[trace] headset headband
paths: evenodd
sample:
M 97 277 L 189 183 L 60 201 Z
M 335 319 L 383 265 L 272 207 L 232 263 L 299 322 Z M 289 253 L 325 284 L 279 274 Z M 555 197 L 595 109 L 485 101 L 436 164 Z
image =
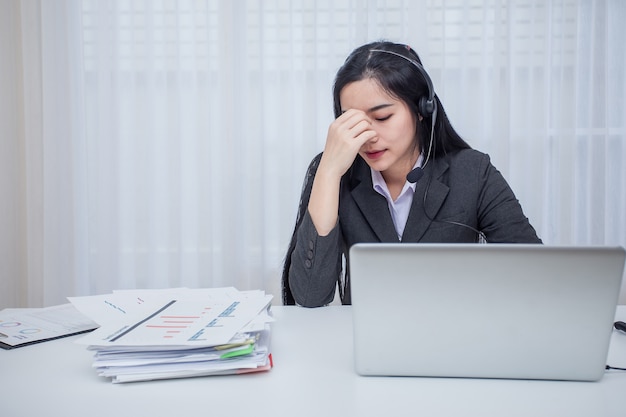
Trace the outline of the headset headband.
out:
M 380 49 L 371 49 L 370 52 L 380 52 L 394 55 L 404 59 L 414 65 L 422 76 L 427 85 L 428 93 L 428 97 L 420 97 L 418 104 L 418 110 L 423 117 L 430 117 L 434 113 L 436 105 L 434 98 L 434 90 L 432 82 L 429 76 L 421 64 L 399 53 L 392 51 Z

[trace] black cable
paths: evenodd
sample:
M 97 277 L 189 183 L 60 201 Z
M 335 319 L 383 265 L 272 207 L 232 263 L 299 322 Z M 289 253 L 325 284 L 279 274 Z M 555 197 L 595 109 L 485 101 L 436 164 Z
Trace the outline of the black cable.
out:
M 626 332 L 626 323 L 625 323 L 621 321 L 616 321 L 614 324 L 614 328 L 619 331 L 624 332 Z M 609 366 L 611 365 L 606 365 L 605 370 L 613 370 L 626 371 L 626 368 L 617 367 Z
M 446 220 L 437 220 L 431 217 L 428 213 L 426 209 L 426 203 L 427 197 L 430 187 L 433 176 L 433 172 L 432 169 L 429 173 L 426 187 L 423 198 L 423 211 L 428 220 L 432 222 L 438 222 L 451 224 L 467 228 L 477 234 L 477 242 L 483 244 L 488 242 L 485 233 L 473 227 L 466 224 L 454 221 Z
M 466 228 L 477 234 L 477 243 L 488 243 L 486 236 L 483 232 L 469 225 L 459 222 L 447 220 L 436 220 L 430 217 L 426 209 L 427 196 L 430 188 L 433 177 L 433 171 L 431 168 L 428 178 L 427 183 L 423 197 L 423 211 L 428 220 L 432 222 L 438 222 L 452 224 Z M 435 122 L 437 115 L 437 108 L 436 106 L 433 113 L 431 116 L 431 127 L 428 151 L 426 159 L 421 167 L 423 170 L 431 159 L 431 149 L 433 154 L 433 159 L 436 152 L 436 143 L 434 139 Z

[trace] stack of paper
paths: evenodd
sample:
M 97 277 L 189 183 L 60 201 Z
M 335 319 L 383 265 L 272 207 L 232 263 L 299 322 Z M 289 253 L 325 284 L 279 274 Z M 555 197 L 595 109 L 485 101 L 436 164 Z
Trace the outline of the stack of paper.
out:
M 260 291 L 239 291 L 233 288 L 203 289 L 183 289 L 161 290 L 126 290 L 104 295 L 70 298 L 71 303 L 80 311 L 101 326 L 96 330 L 76 341 L 95 351 L 93 366 L 101 376 L 110 377 L 114 383 L 213 375 L 236 374 L 269 370 L 272 366 L 270 347 L 270 324 L 273 320 L 269 313 L 272 296 Z

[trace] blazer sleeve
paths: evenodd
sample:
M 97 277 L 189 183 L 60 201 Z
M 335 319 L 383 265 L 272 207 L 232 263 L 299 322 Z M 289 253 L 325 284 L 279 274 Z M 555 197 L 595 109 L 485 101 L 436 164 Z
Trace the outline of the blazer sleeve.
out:
M 483 185 L 479 194 L 478 207 L 478 222 L 481 230 L 485 233 L 488 243 L 542 243 L 535 230 L 524 213 L 520 203 L 504 177 L 492 164 L 488 155 L 483 155 L 478 169 L 479 181 Z
M 326 236 L 319 236 L 307 209 L 312 187 L 313 180 L 321 157 L 320 153 L 313 160 L 309 166 L 303 185 L 296 223 L 284 264 L 282 277 L 283 297 L 283 304 L 288 305 L 295 304 L 306 307 L 316 307 L 328 304 L 333 300 L 337 283 L 342 273 L 341 262 L 341 234 L 339 224 Z

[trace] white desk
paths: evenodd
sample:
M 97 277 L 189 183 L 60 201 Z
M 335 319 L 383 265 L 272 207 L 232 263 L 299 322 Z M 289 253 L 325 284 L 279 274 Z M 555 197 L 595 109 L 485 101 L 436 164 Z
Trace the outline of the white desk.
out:
M 398 378 L 360 377 L 353 372 L 351 307 L 332 306 L 323 308 L 273 307 L 275 318 L 272 346 L 275 367 L 269 373 L 118 384 L 97 376 L 91 365 L 91 353 L 83 346 L 73 343 L 76 336 L 8 351 L 0 350 L 0 416 L 12 417 L 45 415 L 64 416 L 152 417 L 165 416 L 314 416 L 392 416 L 415 415 L 438 416 L 626 416 L 626 372 L 613 371 L 606 374 L 600 382 L 573 382 L 416 378 Z M 626 368 L 626 335 L 614 332 L 608 364 Z M 618 309 L 617 318 L 626 321 L 626 305 Z

